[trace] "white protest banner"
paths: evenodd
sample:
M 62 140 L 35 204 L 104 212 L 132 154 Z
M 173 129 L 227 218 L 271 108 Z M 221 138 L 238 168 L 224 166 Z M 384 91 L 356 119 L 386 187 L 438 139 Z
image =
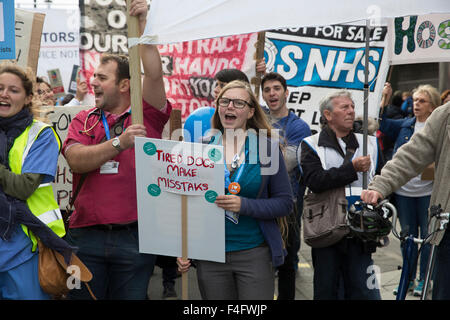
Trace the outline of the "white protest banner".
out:
M 266 31 L 265 58 L 268 70 L 280 73 L 286 79 L 289 92 L 287 103 L 289 109 L 308 123 L 313 131 L 319 131 L 319 103 L 322 98 L 333 91 L 345 89 L 351 91 L 355 106 L 356 116 L 363 116 L 364 89 L 365 37 L 365 24 L 340 25 L 313 27 L 301 27 Z M 387 27 L 380 26 L 371 28 L 369 58 L 369 117 L 377 118 L 379 111 L 379 103 L 388 68 L 388 62 L 386 50 L 386 42 Z
M 39 53 L 39 59 L 37 75 L 46 77 L 52 85 L 54 91 L 57 96 L 63 96 L 70 91 L 70 83 L 73 69 L 80 65 L 79 50 L 79 28 L 80 14 L 79 10 L 41 9 L 37 9 L 41 12 L 45 14 L 45 18 L 40 45 L 41 49 Z M 62 81 L 62 86 L 54 87 L 53 82 L 55 79 L 48 74 L 55 74 L 54 69 L 59 69 L 60 77 Z
M 52 184 L 53 185 L 54 195 L 61 210 L 65 210 L 66 207 L 72 194 L 72 172 L 63 155 L 60 153 L 58 160 L 57 171 L 55 177 L 55 179 Z M 60 106 L 53 108 L 52 112 L 47 115 L 49 122 L 57 132 L 61 140 L 62 144 L 67 136 L 69 125 L 72 120 L 79 112 L 91 108 L 86 106 Z
M 440 62 L 450 61 L 450 13 L 442 14 L 418 15 L 389 19 L 389 27 L 390 59 L 390 64 L 395 65 L 400 64 L 417 63 Z M 447 11 L 450 12 L 450 4 Z
M 0 0 L 0 60 L 5 59 L 15 59 L 15 32 L 14 23 L 15 25 L 14 16 L 14 2 L 9 0 Z
M 294 1 L 290 0 L 249 0 L 245 1 L 237 0 L 171 0 L 153 0 L 150 9 L 144 34 L 141 38 L 141 42 L 158 44 L 171 43 L 239 34 L 243 34 L 287 27 L 310 26 L 330 25 L 340 23 L 346 23 L 368 19 L 378 19 L 382 17 L 392 17 L 416 14 L 424 14 L 448 11 L 448 0 L 430 0 L 426 1 L 418 0 L 348 0 L 344 2 L 331 0 L 312 1 L 298 0 Z
M 195 144 L 183 142 L 137 137 L 135 141 L 137 197 L 139 229 L 139 252 L 182 257 L 182 235 L 181 230 L 182 195 L 187 197 L 188 256 L 191 258 L 221 262 L 225 262 L 225 225 L 224 210 L 217 207 L 214 203 L 216 196 L 224 194 L 224 179 L 223 146 Z

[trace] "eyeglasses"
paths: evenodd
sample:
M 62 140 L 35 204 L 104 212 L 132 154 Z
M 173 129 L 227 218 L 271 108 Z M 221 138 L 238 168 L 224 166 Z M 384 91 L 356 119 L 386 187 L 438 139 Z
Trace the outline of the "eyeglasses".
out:
M 431 102 L 423 99 L 414 98 L 416 99 L 413 99 L 413 102 L 416 103 L 425 104 L 423 103 L 427 103 Z
M 49 94 L 53 92 L 53 91 L 49 89 L 45 90 L 38 89 L 37 92 L 40 96 L 41 95 L 45 93 Z
M 228 107 L 231 101 L 233 104 L 234 108 L 239 109 L 240 109 L 244 108 L 247 104 L 250 108 L 251 106 L 247 101 L 240 99 L 233 99 L 225 98 L 222 98 L 218 99 L 218 105 L 221 107 Z

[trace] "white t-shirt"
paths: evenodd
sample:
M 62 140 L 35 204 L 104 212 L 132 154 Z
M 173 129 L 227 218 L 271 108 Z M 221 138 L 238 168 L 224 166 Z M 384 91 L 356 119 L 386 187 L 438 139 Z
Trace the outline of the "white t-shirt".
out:
M 410 180 L 403 186 L 398 189 L 395 193 L 402 196 L 413 197 L 421 197 L 431 195 L 433 186 L 433 181 L 421 180 L 421 174 L 418 175 Z M 413 136 L 417 132 L 421 131 L 425 125 L 425 122 L 416 121 Z

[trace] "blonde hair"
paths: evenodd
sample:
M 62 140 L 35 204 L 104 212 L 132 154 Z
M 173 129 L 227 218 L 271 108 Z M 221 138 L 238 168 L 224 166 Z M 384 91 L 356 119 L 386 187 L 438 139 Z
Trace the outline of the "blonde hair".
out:
M 414 91 L 413 96 L 418 93 L 422 93 L 427 95 L 430 99 L 430 103 L 433 105 L 433 109 L 434 109 L 441 105 L 441 98 L 439 93 L 437 89 L 431 85 L 427 84 L 423 85 L 419 85 Z
M 247 120 L 246 129 L 254 129 L 258 134 L 261 129 L 265 129 L 269 138 L 271 135 L 271 127 L 269 123 L 266 115 L 262 109 L 249 84 L 245 82 L 239 80 L 235 80 L 230 82 L 222 88 L 216 99 L 216 104 L 218 107 L 218 101 L 223 95 L 227 91 L 231 89 L 242 89 L 246 91 L 250 99 L 249 103 L 249 107 L 254 109 L 253 117 Z M 224 129 L 219 117 L 218 110 L 217 106 L 215 112 L 212 118 L 212 128 L 220 130 L 223 134 Z

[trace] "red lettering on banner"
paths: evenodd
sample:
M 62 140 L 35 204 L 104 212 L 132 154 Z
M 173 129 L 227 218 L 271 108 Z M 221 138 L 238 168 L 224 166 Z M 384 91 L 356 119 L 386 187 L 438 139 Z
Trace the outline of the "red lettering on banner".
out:
M 164 76 L 164 83 L 168 99 L 176 109 L 180 109 L 184 120 L 193 111 L 204 106 L 211 106 L 214 100 L 213 95 L 215 84 L 214 75 L 222 69 L 235 68 L 241 70 L 249 50 L 254 50 L 253 44 L 256 38 L 256 34 L 246 34 L 178 43 L 158 46 L 162 61 Z M 82 76 L 87 82 L 90 94 L 94 94 L 91 84 L 95 70 L 99 64 L 101 54 L 93 50 L 81 50 Z
M 217 72 L 223 69 L 233 68 L 242 69 L 248 49 L 254 49 L 249 46 L 250 40 L 255 39 L 253 34 L 231 36 L 172 44 L 162 45 L 158 46 L 162 58 L 165 75 L 164 79 L 167 96 L 169 100 L 173 103 L 174 107 L 182 111 L 182 118 L 184 119 L 192 112 L 198 108 L 205 106 L 211 106 L 213 102 L 213 93 L 215 85 L 214 77 Z

